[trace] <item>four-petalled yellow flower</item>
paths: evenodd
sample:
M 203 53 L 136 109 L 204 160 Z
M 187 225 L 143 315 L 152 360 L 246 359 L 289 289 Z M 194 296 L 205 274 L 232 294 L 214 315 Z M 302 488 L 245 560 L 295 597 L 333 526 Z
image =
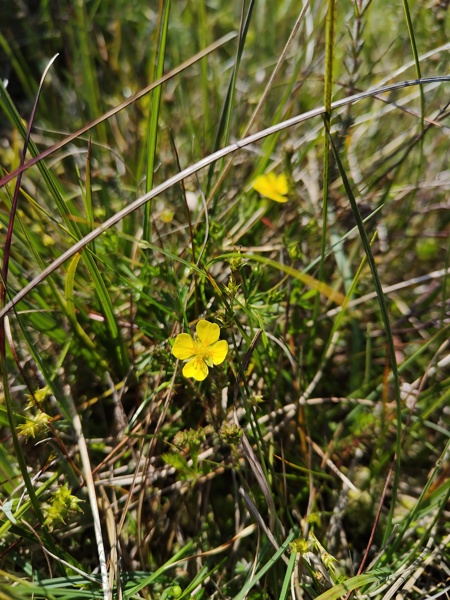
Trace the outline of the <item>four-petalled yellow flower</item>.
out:
M 220 329 L 218 325 L 201 319 L 197 324 L 194 337 L 186 333 L 182 333 L 178 335 L 172 348 L 172 354 L 178 359 L 188 361 L 184 367 L 182 372 L 185 377 L 192 378 L 198 381 L 204 380 L 207 376 L 209 371 L 208 367 L 221 364 L 226 358 L 228 351 L 228 343 L 224 340 L 219 341 L 220 333 Z
M 263 196 L 280 203 L 288 202 L 288 183 L 286 175 L 283 173 L 278 176 L 272 172 L 266 173 L 268 174 L 258 176 L 252 183 L 252 187 Z

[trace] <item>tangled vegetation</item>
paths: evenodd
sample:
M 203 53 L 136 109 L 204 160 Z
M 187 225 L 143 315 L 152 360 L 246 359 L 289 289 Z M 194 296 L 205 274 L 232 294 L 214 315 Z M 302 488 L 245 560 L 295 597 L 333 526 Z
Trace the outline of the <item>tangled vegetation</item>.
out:
M 450 596 L 449 469 L 449 284 L 448 53 L 448 2 L 353 1 L 182 0 L 18 3 L 2 7 L 0 106 L 0 222 L 2 257 L 0 309 L 0 481 L 0 599 L 229 599 L 419 599 Z

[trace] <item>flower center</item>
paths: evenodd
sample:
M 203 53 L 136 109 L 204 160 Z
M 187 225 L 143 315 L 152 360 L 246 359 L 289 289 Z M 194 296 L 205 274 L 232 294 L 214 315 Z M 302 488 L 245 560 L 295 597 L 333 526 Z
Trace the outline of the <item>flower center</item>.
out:
M 210 355 L 210 347 L 205 345 L 200 341 L 196 341 L 195 344 L 196 351 L 196 355 L 200 358 L 204 360 L 207 359 Z

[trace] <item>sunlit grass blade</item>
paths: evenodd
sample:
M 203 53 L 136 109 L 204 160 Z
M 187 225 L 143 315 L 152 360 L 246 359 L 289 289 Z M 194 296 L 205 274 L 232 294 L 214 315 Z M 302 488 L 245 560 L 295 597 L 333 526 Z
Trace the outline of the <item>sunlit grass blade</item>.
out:
M 146 193 L 152 189 L 157 147 L 158 131 L 158 124 L 161 104 L 162 86 L 160 85 L 152 91 L 147 125 L 145 183 Z M 160 14 L 160 22 L 158 42 L 155 46 L 155 51 L 152 58 L 151 77 L 152 80 L 160 80 L 163 74 L 164 61 L 166 54 L 166 49 L 167 35 L 169 24 L 169 17 L 171 4 L 170 0 L 165 0 L 162 9 L 162 14 Z M 144 209 L 143 240 L 147 241 L 151 241 L 151 203 L 147 203 Z
M 77 320 L 75 308 L 74 291 L 74 284 L 76 271 L 78 263 L 81 257 L 81 254 L 75 255 L 70 263 L 68 268 L 65 286 L 65 298 L 68 316 L 71 322 L 73 328 L 76 333 L 84 342 L 89 348 L 94 349 L 95 347 L 91 339 L 87 336 L 86 332 L 82 329 Z
M 408 32 L 410 40 L 416 72 L 417 78 L 420 79 L 421 77 L 421 69 L 418 50 L 416 41 L 408 0 L 402 0 Z M 419 87 L 420 97 L 421 127 L 421 131 L 424 132 L 425 104 L 425 98 L 423 88 L 422 86 Z M 421 142 L 421 148 L 423 148 L 423 142 Z
M 86 176 L 83 198 L 86 215 L 87 223 L 90 230 L 94 227 L 94 210 L 92 192 L 91 169 L 91 149 L 92 147 L 91 140 L 89 140 L 88 151 L 86 159 Z M 95 254 L 95 245 L 93 245 L 93 250 Z
M 290 591 L 290 587 L 292 574 L 296 565 L 296 561 L 298 557 L 296 552 L 292 551 L 289 559 L 289 563 L 287 567 L 283 582 L 283 584 L 279 598 L 279 600 L 284 600 L 287 598 Z

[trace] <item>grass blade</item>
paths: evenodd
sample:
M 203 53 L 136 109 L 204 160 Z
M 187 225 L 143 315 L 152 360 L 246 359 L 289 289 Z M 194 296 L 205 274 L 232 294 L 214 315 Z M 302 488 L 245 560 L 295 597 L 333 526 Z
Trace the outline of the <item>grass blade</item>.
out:
M 280 547 L 278 551 L 267 561 L 265 565 L 246 582 L 244 586 L 241 590 L 232 600 L 242 600 L 246 597 L 249 592 L 264 575 L 276 564 L 280 558 L 288 549 L 290 542 L 294 540 L 296 533 L 293 531 L 291 531 L 286 539 Z
M 146 193 L 152 189 L 156 155 L 158 132 L 158 125 L 161 103 L 162 85 L 158 85 L 152 92 L 149 107 L 149 112 L 147 128 L 146 165 Z M 161 80 L 163 73 L 169 20 L 170 8 L 171 4 L 170 0 L 165 0 L 162 10 L 159 33 L 158 43 L 155 49 L 156 64 L 154 78 L 152 75 L 151 79 Z M 143 240 L 147 241 L 151 241 L 151 203 L 147 203 L 144 208 Z

